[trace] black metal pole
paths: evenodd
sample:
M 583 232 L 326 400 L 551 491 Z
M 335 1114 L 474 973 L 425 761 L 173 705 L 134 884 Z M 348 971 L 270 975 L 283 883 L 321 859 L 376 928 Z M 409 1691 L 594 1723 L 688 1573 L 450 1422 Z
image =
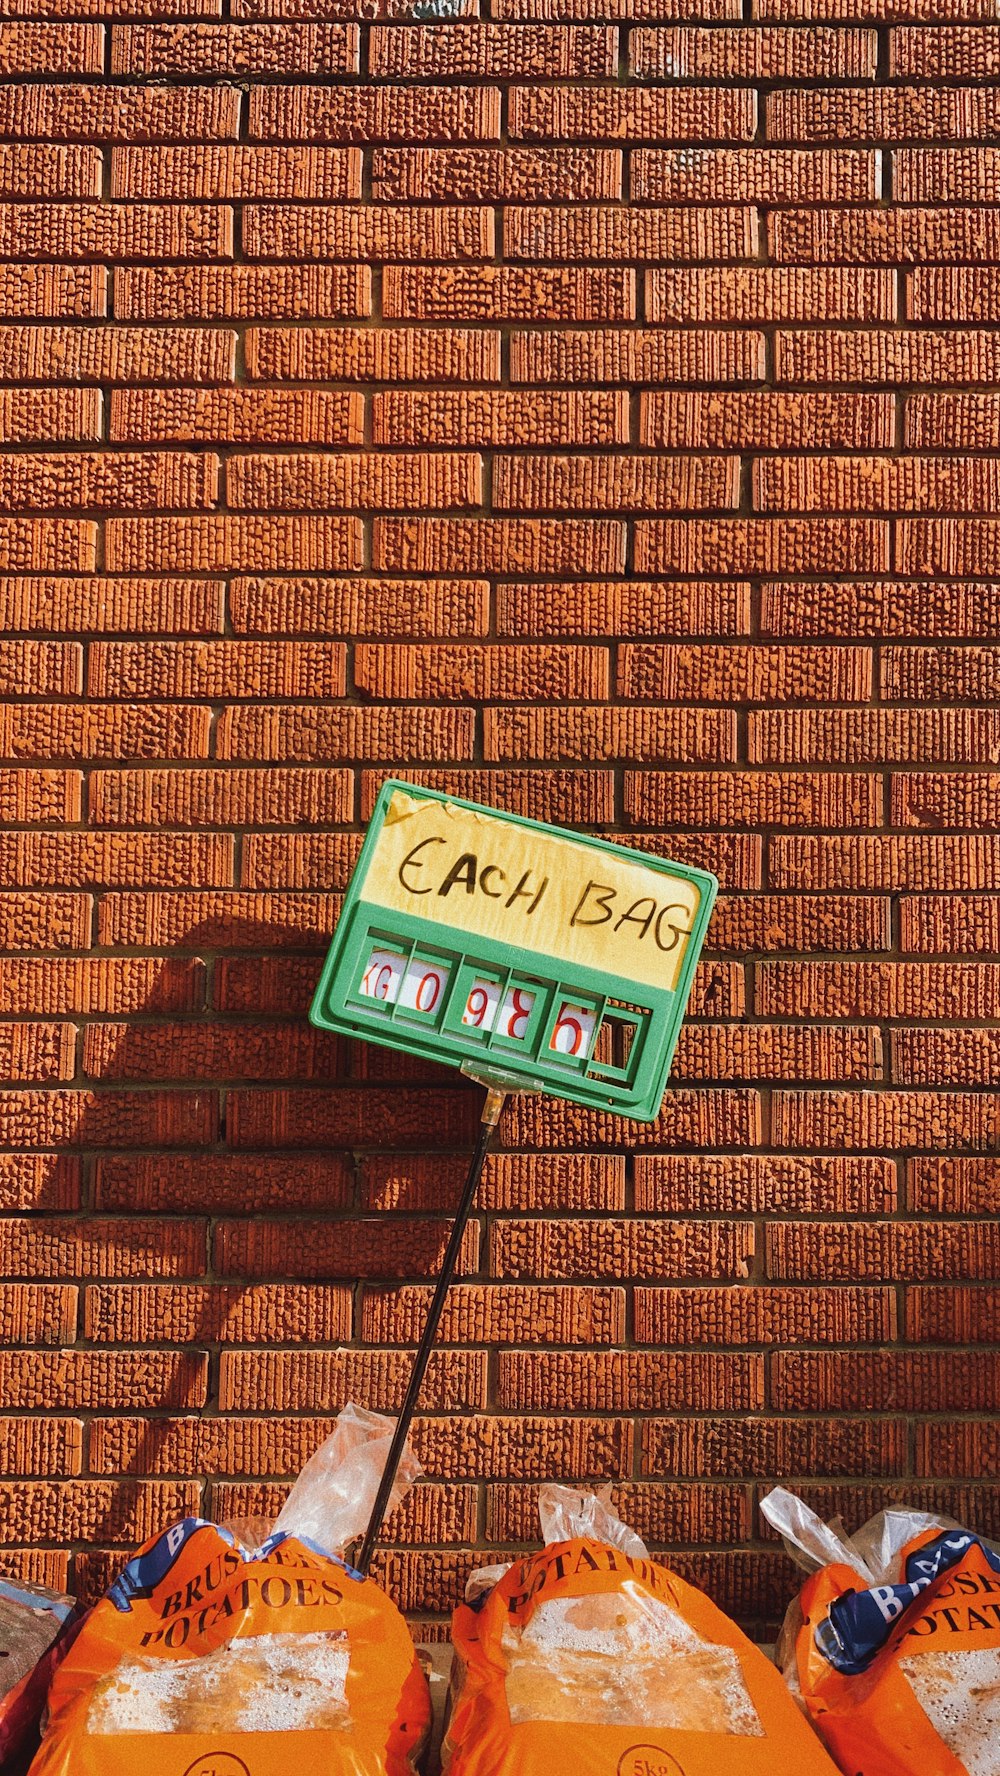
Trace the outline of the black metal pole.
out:
M 416 1352 L 409 1382 L 356 1566 L 362 1574 L 367 1574 L 415 1410 L 420 1390 L 434 1344 L 446 1296 L 456 1268 L 464 1235 L 490 1143 L 506 1094 L 503 1090 L 489 1088 L 478 1137 L 420 1342 Z

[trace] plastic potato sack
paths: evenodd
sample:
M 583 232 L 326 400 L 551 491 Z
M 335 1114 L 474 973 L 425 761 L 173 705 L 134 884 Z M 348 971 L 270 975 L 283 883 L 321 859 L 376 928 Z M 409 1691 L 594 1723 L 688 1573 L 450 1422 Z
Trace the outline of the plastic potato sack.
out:
M 552 1485 L 541 1489 L 539 1504 L 545 1549 L 508 1567 L 472 1575 L 465 1604 L 454 1613 L 455 1705 L 445 1741 L 447 1776 L 836 1776 L 833 1766 L 771 1663 L 705 1595 L 650 1558 L 641 1540 L 621 1523 L 607 1502 L 608 1490 L 595 1496 Z
M 387 1595 L 335 1555 L 362 1531 L 371 1508 L 392 1429 L 391 1420 L 347 1406 L 329 1440 L 314 1454 L 292 1489 L 272 1533 L 255 1550 L 244 1545 L 231 1530 L 190 1517 L 144 1545 L 92 1612 L 50 1687 L 48 1726 L 30 1776 L 411 1776 L 430 1723 L 429 1691 L 404 1620 Z M 391 1501 L 399 1503 L 417 1469 L 411 1456 Z
M 778 1487 L 762 1503 L 763 1514 L 781 1533 L 789 1552 L 812 1573 L 789 1610 L 777 1650 L 789 1681 L 845 1776 L 1000 1776 L 1000 1553 L 977 1536 L 940 1517 L 898 1508 L 880 1513 L 852 1538 L 825 1524 L 794 1495 Z

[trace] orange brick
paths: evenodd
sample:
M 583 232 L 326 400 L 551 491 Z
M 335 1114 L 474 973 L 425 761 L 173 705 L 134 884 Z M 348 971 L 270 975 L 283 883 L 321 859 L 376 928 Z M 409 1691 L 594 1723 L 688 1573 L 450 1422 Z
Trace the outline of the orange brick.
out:
M 938 761 L 957 762 L 993 759 L 1000 744 L 1000 720 L 994 710 L 926 709 L 879 709 L 763 711 L 749 716 L 748 755 L 763 762 L 884 764 Z
M 479 1209 L 523 1210 L 548 1207 L 555 1199 L 567 1210 L 622 1211 L 625 1205 L 625 1165 L 623 1157 L 605 1154 L 535 1155 L 493 1153 L 488 1156 L 476 1200 Z M 465 1174 L 464 1161 L 447 1156 L 419 1154 L 385 1156 L 372 1153 L 361 1161 L 361 1206 L 371 1210 L 450 1210 L 457 1200 Z M 504 1286 L 497 1299 L 504 1302 L 519 1298 L 521 1292 Z
M 116 314 L 121 318 L 156 319 L 205 318 L 256 318 L 366 316 L 371 310 L 371 276 L 366 266 L 257 266 L 238 264 L 217 266 L 122 267 L 116 273 Z M 163 330 L 168 340 L 178 329 Z
M 42 202 L 27 206 L 0 203 L 0 249 L 5 256 L 29 259 L 65 258 L 103 260 L 123 258 L 158 261 L 176 259 L 207 260 L 231 257 L 233 245 L 232 210 L 222 205 L 113 205 L 94 201 L 65 204 Z
M 861 579 L 847 583 L 827 582 L 765 582 L 762 592 L 762 633 L 773 636 L 891 637 L 932 638 L 940 635 L 976 637 L 989 631 L 992 590 L 986 585 Z
M 977 267 L 943 268 L 918 268 L 910 276 L 907 300 L 907 313 L 912 319 L 950 321 L 991 321 L 1000 318 L 1000 286 L 994 272 Z
M 108 577 L 104 574 L 84 577 L 0 577 L 0 623 L 5 629 L 76 634 L 120 631 L 161 634 L 180 633 L 215 634 L 222 629 L 222 589 L 210 580 L 150 580 Z
M 494 80 L 505 78 L 548 78 L 597 79 L 617 73 L 618 33 L 610 27 L 554 26 L 539 24 L 510 25 L 475 22 L 469 23 L 373 26 L 369 54 L 369 71 L 376 75 L 416 80 L 441 76 L 469 76 Z
M 134 771 L 101 771 L 92 778 L 92 818 L 96 826 L 207 827 L 315 823 L 336 824 L 350 819 L 353 807 L 353 778 L 347 770 L 237 769 L 222 770 Z
M 996 694 L 995 686 L 1000 682 L 1000 651 L 993 647 L 928 647 L 914 648 L 889 647 L 884 651 L 884 694 L 898 701 L 968 702 L 992 703 Z
M 434 199 L 476 203 L 489 202 L 522 203 L 562 199 L 595 201 L 622 197 L 622 168 L 620 151 L 607 149 L 516 149 L 451 147 L 412 149 L 376 149 L 373 156 L 372 193 L 376 199 L 390 202 L 411 199 Z
M 631 581 L 587 583 L 576 581 L 544 585 L 502 584 L 497 593 L 499 633 L 515 636 L 586 636 L 595 633 L 629 636 L 742 634 L 749 629 L 749 587 L 741 583 L 702 582 L 638 583 Z
M 888 531 L 886 523 L 859 519 L 807 518 L 787 520 L 747 519 L 696 519 L 641 520 L 636 523 L 636 565 L 639 572 L 717 572 L 725 574 L 837 572 L 848 562 L 862 571 L 880 571 L 888 567 Z
M 9 703 L 0 710 L 0 752 L 12 757 L 55 756 L 78 758 L 187 758 L 208 756 L 210 733 L 210 711 L 193 707 L 108 705 L 60 702 L 52 705 L 37 703 Z
M 500 335 L 495 331 L 464 329 L 397 328 L 382 326 L 377 331 L 346 327 L 302 328 L 261 327 L 248 329 L 245 340 L 247 374 L 265 380 L 324 381 L 497 382 L 500 374 Z
M 670 1470 L 710 1477 L 767 1477 L 776 1481 L 825 1475 L 849 1475 L 861 1478 L 901 1472 L 905 1457 L 905 1429 L 902 1419 L 860 1418 L 830 1418 L 819 1422 L 807 1419 L 755 1418 L 650 1419 L 643 1424 L 641 1472 L 656 1475 Z
M 899 1223 L 890 1222 L 832 1223 L 824 1227 L 822 1242 L 817 1244 L 812 1230 L 801 1223 L 775 1223 L 768 1233 L 767 1255 L 768 1275 L 830 1281 L 843 1272 L 846 1279 L 898 1282 L 947 1280 L 951 1282 L 995 1276 L 1000 1252 L 995 1222 L 980 1226 L 942 1221 Z
M 82 1463 L 83 1421 L 61 1417 L 57 1418 L 47 1415 L 43 1417 L 5 1417 L 0 1420 L 0 1471 L 5 1475 L 39 1475 L 50 1474 L 61 1479 L 79 1474 Z
M 817 1214 L 846 1213 L 863 1214 L 892 1212 L 897 1206 L 895 1169 L 888 1159 L 750 1154 L 724 1157 L 640 1155 L 635 1158 L 636 1208 L 651 1213 L 665 1205 L 680 1211 L 722 1213 L 728 1209 L 755 1214 L 782 1210 Z
M 216 1106 L 209 1094 L 192 1091 L 131 1093 L 107 1091 L 91 1092 L 62 1089 L 10 1091 L 0 1108 L 0 1144 L 16 1149 L 123 1144 L 142 1147 L 182 1146 L 216 1139 Z
M 233 580 L 230 598 L 233 627 L 239 633 L 337 633 L 421 639 L 437 636 L 485 635 L 488 627 L 488 586 L 485 581 L 416 579 L 386 581 L 381 575 L 378 579 L 293 578 L 250 578 Z M 386 597 L 387 583 L 391 589 L 391 599 Z
M 896 313 L 892 274 L 886 271 L 843 269 L 828 267 L 743 266 L 723 269 L 653 270 L 646 275 L 648 319 L 659 322 L 688 322 L 694 314 L 702 321 L 740 322 L 745 325 L 779 321 L 814 321 L 819 313 L 825 320 L 891 320 Z
M 572 825 L 607 827 L 612 820 L 614 809 L 614 780 L 610 771 L 534 770 L 451 769 L 446 771 L 413 770 L 406 768 L 395 772 L 401 780 L 415 782 L 468 799 L 493 804 L 535 820 L 554 822 L 561 819 Z M 362 819 L 369 820 L 384 779 L 384 772 L 362 772 Z
M 182 452 L 97 452 L 0 455 L 0 500 L 8 510 L 31 509 L 43 511 L 177 509 L 208 508 L 216 503 L 218 492 L 218 462 L 215 456 Z
M 666 1395 L 677 1410 L 705 1410 L 724 1396 L 734 1411 L 758 1410 L 763 1403 L 763 1358 L 751 1354 L 705 1352 L 674 1354 L 602 1350 L 585 1352 L 500 1352 L 497 1399 L 501 1407 L 538 1411 L 557 1407 L 589 1411 L 656 1411 Z
M 97 1168 L 96 1203 L 100 1209 L 115 1211 L 249 1213 L 303 1209 L 345 1209 L 351 1207 L 354 1196 L 353 1166 L 345 1155 L 325 1155 L 321 1158 L 216 1154 L 159 1154 L 155 1156 L 117 1153 L 100 1157 Z
M 826 894 L 793 896 L 775 894 L 759 896 L 725 895 L 715 904 L 711 929 L 712 949 L 747 951 L 869 951 L 889 948 L 889 907 L 884 898 Z
M 438 1335 L 442 1343 L 513 1345 L 527 1341 L 547 1346 L 602 1344 L 622 1341 L 625 1328 L 625 1295 L 622 1289 L 607 1287 L 571 1287 L 492 1285 L 459 1285 L 449 1292 Z M 422 1333 L 431 1297 L 427 1288 L 407 1287 L 396 1289 L 365 1289 L 363 1298 L 362 1333 L 366 1343 L 415 1344 Z
M 77 1325 L 77 1289 L 71 1285 L 51 1284 L 20 1285 L 3 1283 L 0 1287 L 0 1324 L 3 1328 L 5 1345 L 65 1344 L 74 1341 Z
M 74 519 L 35 519 L 0 517 L 0 554 L 6 566 L 15 572 L 52 571 L 90 571 L 95 567 L 96 558 L 97 526 L 93 522 Z
M 0 944 L 6 953 L 33 950 L 80 950 L 88 947 L 91 918 L 91 900 L 87 895 L 67 893 L 0 893 Z
M 207 1357 L 201 1354 L 64 1351 L 0 1352 L 0 1369 L 6 1406 L 15 1408 L 72 1409 L 143 1409 L 152 1406 L 197 1407 L 204 1403 L 207 1378 Z
M 17 144 L 0 146 L 0 198 L 30 198 L 97 197 L 101 195 L 102 167 L 100 152 L 96 147 L 68 147 Z
M 232 891 L 207 892 L 203 890 L 160 894 L 144 890 L 102 895 L 97 921 L 100 944 L 120 948 L 180 946 L 189 950 L 203 944 L 214 949 L 272 949 L 321 947 L 333 932 L 341 897 L 332 894 L 278 895 Z
M 892 1078 L 899 1085 L 934 1085 L 945 1079 L 956 1085 L 990 1085 L 1000 1082 L 1000 1063 L 995 1032 L 988 1030 L 924 1030 L 904 1029 L 894 1033 Z
M 766 1015 L 794 1009 L 794 1015 L 968 1019 L 995 1018 L 1000 1000 L 1000 964 L 897 962 L 775 962 L 761 963 L 758 976 L 758 1006 Z
M 946 207 L 917 209 L 785 210 L 769 218 L 770 248 L 775 258 L 782 261 L 829 261 L 836 264 L 912 264 L 969 257 L 988 261 L 1000 259 L 1000 229 L 990 211 Z
M 111 196 L 135 199 L 195 200 L 224 198 L 263 199 L 283 197 L 291 190 L 301 199 L 322 200 L 353 198 L 361 196 L 361 153 L 356 149 L 255 146 L 215 147 L 201 146 L 115 148 L 111 155 Z
M 35 769 L 19 770 L 0 768 L 0 818 L 17 825 L 47 825 L 79 821 L 81 812 L 81 775 L 77 772 Z
M 677 87 L 669 89 L 605 88 L 592 91 L 585 88 L 525 85 L 513 88 L 510 97 L 510 137 L 545 141 L 610 140 L 666 142 L 716 140 L 751 141 L 755 132 L 753 94 L 740 89 Z
M 202 1005 L 204 985 L 201 963 L 178 958 L 166 961 L 149 958 L 70 958 L 44 959 L 32 957 L 0 960 L 4 1007 L 10 1013 L 128 1012 L 151 1009 L 189 1011 Z
M 679 1080 L 731 1080 L 745 1082 L 770 1079 L 807 1081 L 821 1079 L 831 1082 L 843 1080 L 873 1081 L 883 1077 L 883 1052 L 880 1032 L 865 1026 L 833 1029 L 756 1024 L 735 1029 L 724 1025 L 692 1024 L 682 1031 L 672 1074 Z
M 129 1548 L 157 1533 L 165 1523 L 198 1511 L 200 1501 L 197 1487 L 176 1482 L 105 1482 L 88 1479 L 19 1481 L 0 1483 L 0 1505 L 10 1538 L 47 1541 L 60 1539 L 89 1542 L 97 1538 Z
M 728 331 L 645 329 L 613 330 L 597 328 L 580 331 L 563 327 L 558 331 L 514 332 L 511 343 L 511 377 L 513 382 L 534 383 L 560 382 L 653 384 L 699 382 L 735 383 L 758 380 L 763 372 L 763 336 L 757 333 Z M 619 229 L 617 222 L 606 231 L 616 239 L 622 234 L 630 242 L 648 239 L 649 229 L 627 222 Z M 653 219 L 667 212 L 652 212 Z
M 915 457 L 868 459 L 828 457 L 821 460 L 788 458 L 756 463 L 753 472 L 754 504 L 761 511 L 937 512 L 990 510 L 1000 505 L 1000 471 L 995 463 Z
M 357 394 L 310 390 L 235 388 L 231 389 L 119 390 L 111 396 L 111 436 L 130 442 L 286 442 L 361 443 L 363 403 Z
M 873 449 L 893 442 L 894 417 L 890 397 L 871 395 L 805 394 L 800 395 L 757 391 L 733 393 L 652 393 L 642 395 L 641 442 L 652 447 L 670 448 L 698 446 L 702 448 L 787 449 L 806 435 L 812 447 L 827 449 L 835 446 Z
M 101 398 L 96 390 L 74 389 L 1 389 L 0 394 L 0 443 L 46 442 L 99 439 L 101 433 Z M 5 560 L 4 565 L 9 572 L 12 564 Z
M 865 650 L 831 650 L 827 648 L 705 644 L 695 647 L 636 643 L 620 649 L 618 688 L 621 695 L 647 700 L 759 703 L 856 700 L 870 693 L 870 663 Z
M 249 100 L 249 132 L 251 139 L 338 142 L 392 141 L 407 144 L 422 140 L 465 141 L 498 140 L 500 131 L 500 95 L 498 89 L 448 86 L 409 89 L 402 86 L 344 86 L 274 85 L 253 87 Z
M 665 29 L 641 27 L 630 34 L 630 61 L 633 74 L 640 79 L 772 80 L 823 79 L 870 77 L 876 73 L 877 43 L 875 32 L 815 26 L 808 30 L 761 26 L 710 30 L 689 27 Z
M 839 331 L 812 328 L 779 332 L 776 337 L 776 372 L 781 383 L 825 383 L 922 384 L 936 386 L 989 382 L 1000 372 L 1000 338 L 988 331 L 929 330 L 893 331 L 882 329 Z M 926 397 L 914 397 L 907 403 L 907 419 L 922 406 Z M 918 441 L 908 433 L 906 442 Z
M 214 1236 L 213 1265 L 220 1274 L 244 1273 L 247 1277 L 267 1277 L 277 1269 L 284 1274 L 291 1262 L 296 1275 L 304 1280 L 332 1278 L 397 1280 L 400 1274 L 421 1279 L 436 1276 L 450 1230 L 450 1223 L 423 1218 L 417 1223 L 364 1222 L 353 1218 L 348 1223 L 221 1220 Z M 473 1224 L 467 1231 L 459 1261 L 459 1274 L 477 1269 L 477 1228 Z
M 356 683 L 366 695 L 388 699 L 402 698 L 518 700 L 530 691 L 542 698 L 598 697 L 607 693 L 607 656 L 605 650 L 564 646 L 412 647 L 360 644 L 356 647 Z
M 948 773 L 914 772 L 892 776 L 891 782 L 892 817 L 894 825 L 932 828 L 971 828 L 979 832 L 990 818 L 990 812 L 998 785 L 996 773 Z
M 14 139 L 146 142 L 151 141 L 236 140 L 239 129 L 239 93 L 233 88 L 210 86 L 132 88 L 97 84 L 22 84 L 12 84 L 0 90 L 0 131 Z
M 690 457 L 669 459 L 618 454 L 597 456 L 499 456 L 494 463 L 493 504 L 497 510 L 640 511 L 735 508 L 739 500 L 739 459 L 735 457 Z
M 609 708 L 603 705 L 579 705 L 569 708 L 487 708 L 484 719 L 484 750 L 487 758 L 547 760 L 551 757 L 578 759 L 581 763 L 673 758 L 679 761 L 736 759 L 735 717 L 728 711 L 630 708 Z
M 328 1352 L 300 1351 L 234 1350 L 221 1353 L 219 1395 L 223 1411 L 257 1409 L 263 1404 L 270 1410 L 290 1410 L 308 1400 L 312 1410 L 339 1412 L 349 1401 L 363 1397 L 375 1411 L 399 1411 L 412 1367 L 408 1352 L 355 1350 Z M 459 1411 L 485 1406 L 486 1352 L 437 1350 L 432 1354 L 421 1396 L 424 1410 Z
M 256 1079 L 339 1078 L 347 1072 L 342 1046 L 325 1034 L 299 1026 L 242 1026 L 238 1038 L 224 1026 L 190 1023 L 163 1024 L 145 1023 L 139 1028 L 109 1022 L 89 1027 L 84 1036 L 83 1072 L 90 1077 L 129 1079 Z
M 107 273 L 104 267 L 79 265 L 7 264 L 0 267 L 0 297 L 7 318 L 40 319 L 46 317 L 98 317 L 106 312 Z M 5 89 L 0 88 L 0 100 Z
M 624 789 L 626 814 L 639 826 L 657 826 L 662 824 L 766 827 L 870 827 L 881 822 L 881 783 L 871 774 L 830 773 L 702 772 L 686 770 L 682 772 L 626 771 Z
M 359 27 L 339 24 L 247 25 L 205 24 L 114 25 L 111 34 L 111 69 L 113 73 L 147 75 L 214 73 L 234 75 L 296 73 L 305 68 L 316 74 L 352 73 L 358 70 Z
M 640 1343 L 658 1345 L 759 1345 L 776 1346 L 831 1345 L 880 1343 L 895 1333 L 895 1299 L 889 1288 L 824 1287 L 780 1288 L 761 1285 L 747 1288 L 637 1288 L 635 1301 L 636 1335 Z
M 628 320 L 636 315 L 635 273 L 624 269 L 542 268 L 537 271 L 521 267 L 488 265 L 471 267 L 387 266 L 383 280 L 383 312 L 388 318 L 471 321 Z
M 493 257 L 494 213 L 486 208 L 368 205 L 340 205 L 300 207 L 260 204 L 246 207 L 243 226 L 244 251 L 253 259 L 358 260 L 376 261 L 453 260 Z
M 922 1352 L 919 1365 L 914 1365 L 907 1352 L 827 1352 L 791 1353 L 776 1352 L 768 1359 L 774 1400 L 786 1409 L 820 1411 L 848 1408 L 870 1411 L 946 1411 L 960 1395 L 966 1410 L 994 1410 L 998 1402 L 1000 1370 L 987 1353 Z
M 839 838 L 814 837 L 788 838 L 777 836 L 771 842 L 773 884 L 777 887 L 855 889 L 928 890 L 948 888 L 959 878 L 970 889 L 1000 887 L 1000 846 L 991 835 L 954 837 L 931 835 L 876 835 Z
M 298 566 L 350 568 L 361 565 L 361 539 L 357 520 L 309 516 L 301 517 L 215 516 L 203 518 L 111 518 L 107 524 L 106 541 L 107 565 L 114 571 L 146 571 L 159 569 L 199 572 L 225 572 L 231 569 L 264 571 L 278 569 L 293 562 Z
M 917 895 L 906 897 L 900 902 L 900 947 L 905 952 L 936 954 L 943 952 L 974 954 L 1000 951 L 1000 902 L 991 895 L 963 893 L 959 894 Z
M 964 463 L 964 452 L 996 449 L 1000 440 L 1000 404 L 992 395 L 958 394 L 912 395 L 906 405 L 905 440 L 907 445 L 921 445 L 933 449 L 962 450 L 963 465 L 971 469 L 973 465 Z
M 294 454 L 231 457 L 226 473 L 229 504 L 237 509 L 261 510 L 444 509 L 464 508 L 481 504 L 482 458 L 468 452 L 451 454 L 412 452 L 374 455 L 370 453 L 298 455 Z
M 397 572 L 451 572 L 482 573 L 515 571 L 532 574 L 589 573 L 601 575 L 623 571 L 624 564 L 624 526 L 612 520 L 483 519 L 479 520 L 408 519 L 375 519 L 373 526 L 373 565 Z
M 0 74 L 13 75 L 48 73 L 99 73 L 103 70 L 104 30 L 100 25 L 77 23 L 62 24 L 13 21 L 9 19 L 0 29 Z
M 978 1343 L 994 1346 L 1000 1333 L 1000 1296 L 994 1287 L 974 1287 L 917 1286 L 906 1290 L 906 1336 L 914 1341 L 964 1345 Z
M 235 370 L 236 335 L 228 331 L 177 327 L 161 329 L 108 326 L 91 329 L 72 325 L 12 328 L 0 334 L 0 374 L 6 379 L 33 382 L 103 383 L 110 382 L 170 383 L 187 379 L 200 384 L 232 381 Z
M 64 1218 L 44 1223 L 20 1217 L 0 1220 L 0 1252 L 6 1274 L 45 1277 L 86 1274 L 121 1278 L 155 1276 L 198 1276 L 205 1268 L 206 1243 L 205 1222 L 126 1219 L 119 1221 L 92 1219 L 73 1221 Z
M 653 1277 L 746 1276 L 754 1252 L 754 1234 L 751 1222 L 673 1222 L 665 1220 L 610 1220 L 604 1217 L 569 1221 L 506 1220 L 495 1223 L 491 1231 L 490 1260 L 493 1273 L 499 1277 L 536 1277 L 571 1280 L 606 1277 Z
M 772 140 L 844 142 L 953 140 L 994 134 L 1000 117 L 1000 98 L 995 90 L 973 88 L 895 86 L 878 88 L 835 87 L 773 92 L 767 100 L 767 133 Z M 814 33 L 794 33 L 797 37 Z
M 954 25 L 945 22 L 945 17 L 976 17 L 978 10 L 947 12 L 939 26 L 894 29 L 890 34 L 890 63 L 893 74 L 927 79 L 988 78 L 1000 71 L 1000 62 L 995 35 L 988 25 Z
M 373 396 L 373 429 L 376 443 L 524 444 L 531 446 L 558 444 L 601 445 L 628 440 L 627 397 L 617 392 L 550 392 L 477 391 L 393 392 Z
M 842 1146 L 870 1150 L 895 1150 L 902 1146 L 929 1149 L 984 1151 L 991 1146 L 1000 1097 L 957 1091 L 910 1091 L 841 1093 L 816 1090 L 797 1093 L 775 1092 L 773 1104 L 775 1139 L 794 1148 Z
M 632 210 L 619 206 L 597 205 L 551 208 L 534 204 L 530 207 L 516 206 L 504 211 L 504 254 L 513 259 L 544 260 L 623 261 L 627 263 L 710 258 L 726 260 L 750 257 L 754 250 L 754 213 L 748 209 L 715 209 L 700 211 L 688 208 Z
M 7 886 L 43 887 L 102 886 L 210 886 L 232 882 L 232 839 L 218 835 L 170 834 L 119 835 L 81 832 L 59 832 L 43 834 L 0 834 L 0 863 Z
M 844 149 L 718 148 L 694 156 L 684 149 L 639 149 L 632 156 L 632 195 L 638 202 L 734 202 L 770 204 L 863 202 L 879 197 L 879 166 L 873 150 Z

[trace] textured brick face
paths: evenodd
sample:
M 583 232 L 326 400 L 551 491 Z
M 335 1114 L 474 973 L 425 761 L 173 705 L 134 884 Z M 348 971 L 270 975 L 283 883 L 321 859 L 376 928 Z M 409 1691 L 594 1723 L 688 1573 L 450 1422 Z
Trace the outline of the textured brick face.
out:
M 1000 1093 L 1000 655 L 995 584 L 1000 568 L 1000 50 L 993 0 L 404 0 L 13 1 L 0 44 L 0 1067 L 0 1565 L 93 1589 L 140 1535 L 183 1512 L 272 1512 L 346 1397 L 397 1405 L 477 1123 L 476 1095 L 450 1074 L 313 1032 L 304 1016 L 378 787 L 388 771 L 714 868 L 723 885 L 662 1115 L 648 1126 L 537 1099 L 511 1104 L 484 1179 L 416 1427 L 429 1481 L 388 1525 L 382 1571 L 417 1616 L 442 1615 L 473 1565 L 532 1538 L 535 1480 L 612 1480 L 634 1524 L 750 1623 L 774 1617 L 794 1579 L 754 1514 L 760 1491 L 787 1478 L 854 1524 L 891 1495 L 1000 1528 L 996 1380 Z

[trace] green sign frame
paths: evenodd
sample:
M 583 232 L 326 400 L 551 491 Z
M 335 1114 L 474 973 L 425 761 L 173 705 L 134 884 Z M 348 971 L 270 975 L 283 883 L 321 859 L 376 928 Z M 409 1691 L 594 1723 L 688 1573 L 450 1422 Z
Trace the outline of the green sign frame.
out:
M 315 1026 L 455 1066 L 480 1079 L 502 1078 L 508 1089 L 540 1091 L 646 1122 L 657 1117 L 718 884 L 711 873 L 391 778 L 382 785 L 308 1016 Z

